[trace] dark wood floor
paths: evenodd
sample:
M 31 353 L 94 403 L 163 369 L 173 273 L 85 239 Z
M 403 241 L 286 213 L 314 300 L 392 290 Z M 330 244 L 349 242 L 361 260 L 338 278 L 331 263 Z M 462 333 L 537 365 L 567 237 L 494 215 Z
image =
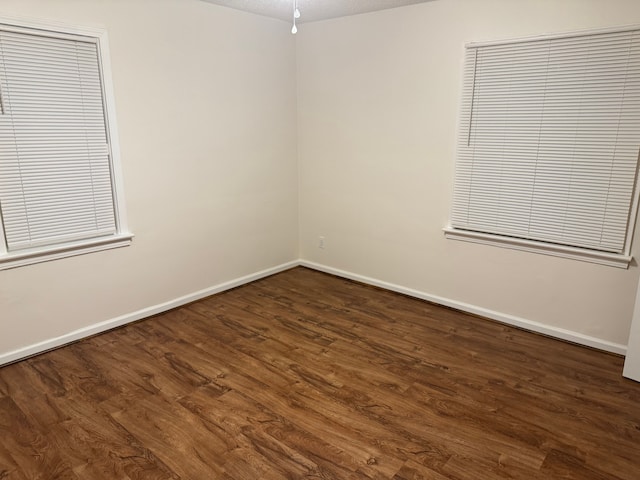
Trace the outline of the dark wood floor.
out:
M 514 479 L 638 480 L 640 476 L 640 384 L 621 378 L 623 358 L 550 339 L 406 297 L 299 267 L 169 312 L 0 369 L 0 479 L 320 479 L 469 480 Z

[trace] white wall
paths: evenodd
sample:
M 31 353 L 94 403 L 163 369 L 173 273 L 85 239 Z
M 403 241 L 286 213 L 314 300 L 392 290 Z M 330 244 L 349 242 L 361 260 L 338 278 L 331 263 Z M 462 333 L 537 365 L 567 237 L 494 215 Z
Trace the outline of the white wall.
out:
M 295 46 L 286 23 L 194 0 L 1 0 L 0 16 L 20 16 L 40 21 L 51 20 L 63 23 L 105 27 L 108 31 L 129 225 L 136 236 L 130 247 L 54 261 L 0 272 L 0 355 L 80 329 L 297 259 L 297 174 L 295 128 Z
M 445 239 L 442 230 L 448 221 L 451 200 L 458 110 L 464 46 L 466 42 L 513 38 L 557 32 L 640 23 L 640 3 L 636 0 L 438 0 L 417 5 L 301 26 L 297 40 L 299 160 L 300 176 L 300 252 L 303 259 L 341 270 L 533 322 L 537 322 L 559 333 L 565 330 L 623 350 L 627 342 L 639 273 L 636 263 L 629 270 Z M 326 249 L 318 249 L 318 236 L 325 236 Z M 640 239 L 637 234 L 633 255 L 638 256 Z
M 638 278 L 637 263 L 627 270 L 443 239 L 442 228 L 448 220 L 452 187 L 456 122 L 464 44 L 468 42 L 635 23 L 640 25 L 640 2 L 629 0 L 446 0 L 301 26 L 295 38 L 285 23 L 193 0 L 1 0 L 0 14 L 107 28 L 109 35 L 128 217 L 135 236 L 133 246 L 0 272 L 0 363 L 40 341 L 50 340 L 272 267 L 300 258 L 424 293 L 536 322 L 554 331 L 583 335 L 614 347 L 626 346 Z M 326 249 L 316 248 L 319 235 L 326 236 Z

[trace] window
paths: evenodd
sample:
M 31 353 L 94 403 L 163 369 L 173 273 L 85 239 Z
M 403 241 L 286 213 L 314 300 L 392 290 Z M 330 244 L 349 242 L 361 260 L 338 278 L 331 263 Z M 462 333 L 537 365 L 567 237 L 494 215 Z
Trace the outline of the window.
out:
M 0 212 L 1 218 L 0 269 L 129 244 L 132 237 L 126 229 L 114 138 L 113 109 L 107 102 L 104 62 L 100 52 L 106 45 L 99 36 L 90 36 L 0 24 Z
M 451 226 L 445 229 L 447 237 L 583 259 L 627 268 L 630 258 L 631 235 L 635 220 L 637 200 L 636 182 L 640 139 L 640 28 L 618 31 L 592 32 L 487 44 L 469 44 L 466 50 Z

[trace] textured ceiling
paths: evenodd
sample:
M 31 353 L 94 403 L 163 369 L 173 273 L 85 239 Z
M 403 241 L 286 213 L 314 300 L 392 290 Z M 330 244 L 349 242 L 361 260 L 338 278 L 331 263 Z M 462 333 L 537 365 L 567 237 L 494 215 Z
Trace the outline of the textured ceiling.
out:
M 414 4 L 433 0 L 298 0 L 298 5 L 301 15 L 297 22 L 301 23 L 357 14 Z M 202 0 L 215 4 L 288 21 L 292 19 L 293 5 L 293 0 Z

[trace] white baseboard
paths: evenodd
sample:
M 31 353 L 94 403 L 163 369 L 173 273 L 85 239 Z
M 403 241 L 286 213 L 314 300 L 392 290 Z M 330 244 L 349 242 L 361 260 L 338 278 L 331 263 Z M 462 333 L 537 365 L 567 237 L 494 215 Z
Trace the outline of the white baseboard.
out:
M 513 326 L 578 344 L 626 356 L 627 347 L 622 345 L 561 328 L 555 327 L 519 317 L 502 313 L 450 299 L 433 295 L 380 280 L 345 271 L 309 261 L 301 260 L 299 264 L 305 267 L 353 280 L 410 296 L 470 313 L 475 314 Z
M 0 353 L 0 366 L 9 363 L 17 361 L 73 342 L 144 318 L 169 310 L 223 291 L 228 290 L 300 265 L 299 260 L 286 263 L 207 288 L 166 302 L 149 307 L 73 331 L 66 334 L 5 353 Z
M 73 342 L 186 304 L 251 282 L 289 269 L 297 266 L 301 266 L 386 289 L 431 302 L 478 315 L 510 325 L 582 345 L 626 356 L 627 346 L 610 342 L 576 332 L 555 327 L 446 298 L 433 295 L 380 280 L 304 260 L 298 260 L 289 262 L 220 284 L 162 303 L 79 329 L 60 336 L 5 353 L 0 353 L 0 366 L 20 360 Z

